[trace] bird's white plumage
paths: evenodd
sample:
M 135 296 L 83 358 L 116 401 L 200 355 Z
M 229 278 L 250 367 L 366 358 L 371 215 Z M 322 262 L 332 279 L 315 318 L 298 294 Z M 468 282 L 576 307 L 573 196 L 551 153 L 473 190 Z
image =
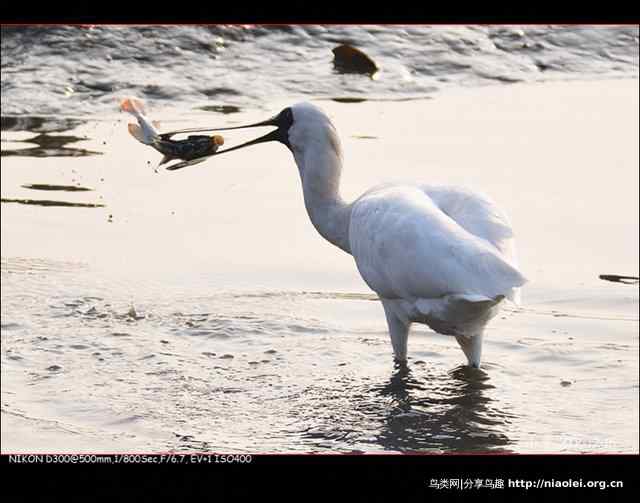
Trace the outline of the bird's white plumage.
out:
M 432 299 L 452 294 L 474 294 L 490 298 L 510 294 L 512 289 L 524 283 L 522 276 L 483 232 L 492 229 L 479 229 L 476 224 L 475 232 L 482 231 L 479 237 L 463 227 L 451 216 L 444 212 L 421 187 L 406 185 L 391 185 L 372 190 L 356 201 L 352 209 L 350 231 L 351 250 L 361 274 L 369 286 L 384 298 L 425 298 Z M 463 209 L 460 214 L 467 215 Z
M 517 269 L 518 263 L 514 234 L 509 220 L 506 214 L 486 195 L 460 187 L 448 186 L 423 185 L 419 187 L 432 199 L 439 209 L 449 216 L 459 225 L 472 234 L 485 240 L 494 246 L 500 253 L 501 257 Z M 520 302 L 520 288 L 515 288 L 505 296 L 518 305 Z
M 484 327 L 497 312 L 504 297 L 519 302 L 519 289 L 527 281 L 518 269 L 513 232 L 506 216 L 488 197 L 457 187 L 410 184 L 386 184 L 373 188 L 351 204 L 344 202 L 338 193 L 342 160 L 341 147 L 335 128 L 328 117 L 317 107 L 304 103 L 292 106 L 293 122 L 289 130 L 289 140 L 302 180 L 306 208 L 316 229 L 327 239 L 352 255 L 364 280 L 380 297 L 386 314 L 394 353 L 399 360 L 406 360 L 409 327 L 413 322 L 425 323 L 438 332 L 455 336 L 471 365 L 479 366 Z

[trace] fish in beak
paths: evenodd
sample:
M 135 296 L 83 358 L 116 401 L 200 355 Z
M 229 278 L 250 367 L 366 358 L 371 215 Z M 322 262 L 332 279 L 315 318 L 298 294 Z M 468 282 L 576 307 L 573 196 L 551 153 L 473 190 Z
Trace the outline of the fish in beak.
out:
M 151 121 L 146 115 L 143 102 L 134 98 L 126 98 L 120 102 L 120 109 L 131 114 L 137 119 L 137 124 L 133 123 L 128 124 L 129 133 L 140 142 L 153 148 L 164 155 L 158 167 L 173 160 L 180 160 L 184 161 L 167 168 L 168 169 L 176 169 L 201 162 L 205 160 L 218 150 L 224 143 L 223 137 L 219 135 L 210 136 L 206 135 L 190 135 L 187 139 L 175 140 L 171 138 L 172 134 L 159 134 L 157 123 Z
M 217 128 L 197 128 L 178 130 L 162 134 L 161 137 L 168 137 L 182 133 L 207 132 L 213 131 L 217 132 L 257 127 L 267 127 L 269 126 L 276 127 L 276 129 L 262 136 L 236 146 L 221 150 L 216 151 L 213 155 L 218 155 L 261 143 L 273 141 L 277 141 L 282 143 L 291 149 L 288 136 L 289 129 L 293 122 L 293 114 L 290 108 L 286 108 L 274 117 L 267 120 L 251 124 L 231 127 Z M 172 170 L 179 169 L 186 165 L 175 165 L 166 169 Z

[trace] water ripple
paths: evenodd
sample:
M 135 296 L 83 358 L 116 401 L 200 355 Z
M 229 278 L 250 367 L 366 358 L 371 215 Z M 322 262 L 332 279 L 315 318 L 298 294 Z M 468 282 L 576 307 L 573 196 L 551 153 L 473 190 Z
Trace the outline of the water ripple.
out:
M 26 114 L 83 115 L 115 112 L 116 98 L 124 94 L 135 94 L 163 108 L 177 109 L 210 107 L 211 112 L 225 113 L 225 107 L 260 107 L 269 100 L 296 97 L 329 98 L 348 95 L 353 98 L 393 99 L 425 96 L 442 87 L 559 79 L 618 77 L 638 77 L 638 26 L 524 26 L 520 27 L 464 26 L 167 26 L 23 27 L 2 26 L 2 114 L 17 116 Z M 332 49 L 341 44 L 350 44 L 366 53 L 380 69 L 375 79 L 355 74 L 344 75 L 334 70 Z

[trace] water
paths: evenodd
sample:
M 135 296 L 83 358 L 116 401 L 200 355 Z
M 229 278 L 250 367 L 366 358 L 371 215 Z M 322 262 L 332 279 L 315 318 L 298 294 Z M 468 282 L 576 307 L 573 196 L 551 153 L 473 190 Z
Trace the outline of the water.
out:
M 31 28 L 2 27 L 2 114 L 75 115 L 82 117 L 116 111 L 117 96 L 135 95 L 149 101 L 153 108 L 179 110 L 204 108 L 217 113 L 233 112 L 239 107 L 262 107 L 276 99 L 340 98 L 389 100 L 423 97 L 451 87 L 550 80 L 638 76 L 638 27 L 460 26 L 311 26 L 258 26 L 120 27 L 116 26 Z M 352 44 L 367 53 L 381 69 L 374 77 L 341 73 L 334 70 L 332 48 L 344 43 Z
M 303 451 L 412 452 L 629 452 L 633 425 L 621 433 L 619 421 L 628 410 L 609 415 L 610 407 L 621 408 L 638 383 L 619 390 L 616 377 L 633 372 L 633 342 L 575 341 L 594 330 L 624 334 L 635 322 L 622 316 L 572 316 L 554 324 L 554 313 L 538 309 L 506 310 L 486 345 L 487 360 L 480 371 L 461 365 L 461 353 L 449 338 L 418 329 L 412 334 L 410 368 L 392 367 L 388 339 L 374 295 L 295 291 L 231 291 L 211 286 L 175 289 L 148 281 L 107 278 L 83 265 L 56 261 L 2 259 L 3 418 L 29 420 L 26 428 L 40 431 L 54 421 L 55 439 L 39 450 L 283 452 Z M 578 412 L 570 401 L 577 395 L 582 397 Z M 608 378 L 598 377 L 604 368 Z
M 2 28 L 2 202 L 2 444 L 5 451 L 157 452 L 162 451 L 287 452 L 638 452 L 638 287 L 602 282 L 597 274 L 638 274 L 637 92 L 629 97 L 628 80 L 638 78 L 638 27 L 321 27 L 99 27 Z M 486 190 L 509 211 L 517 231 L 522 265 L 530 279 L 523 308 L 508 307 L 490 324 L 482 370 L 466 369 L 462 353 L 453 340 L 417 326 L 409 341 L 409 368 L 394 367 L 382 307 L 360 278 L 351 258 L 322 241 L 308 221 L 290 154 L 276 145 L 267 145 L 173 174 L 153 169 L 161 156 L 129 138 L 116 98 L 133 94 L 146 100 L 154 118 L 176 127 L 241 123 L 266 118 L 293 101 L 312 98 L 335 117 L 348 159 L 342 183 L 348 200 L 387 176 L 392 165 L 394 177 L 468 185 Z M 340 73 L 333 69 L 331 48 L 348 42 L 368 53 L 382 69 L 375 77 Z M 544 87 L 548 81 L 570 81 L 563 87 Z

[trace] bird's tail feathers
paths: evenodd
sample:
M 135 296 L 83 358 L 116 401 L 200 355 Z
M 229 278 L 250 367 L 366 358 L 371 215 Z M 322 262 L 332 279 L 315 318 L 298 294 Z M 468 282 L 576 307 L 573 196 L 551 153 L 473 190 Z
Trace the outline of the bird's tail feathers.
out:
M 468 314 L 472 316 L 476 313 L 481 313 L 497 305 L 505 299 L 505 295 L 498 295 L 492 298 L 476 294 L 463 294 L 461 295 L 453 295 L 449 296 L 448 301 L 449 306 Z
M 495 314 L 494 308 L 505 299 L 505 295 L 498 295 L 493 298 L 478 294 L 452 294 L 439 299 L 419 299 L 416 303 L 417 308 L 426 318 L 430 326 L 440 333 L 456 333 L 456 328 L 445 328 L 449 325 L 461 328 L 467 325 L 483 324 Z

